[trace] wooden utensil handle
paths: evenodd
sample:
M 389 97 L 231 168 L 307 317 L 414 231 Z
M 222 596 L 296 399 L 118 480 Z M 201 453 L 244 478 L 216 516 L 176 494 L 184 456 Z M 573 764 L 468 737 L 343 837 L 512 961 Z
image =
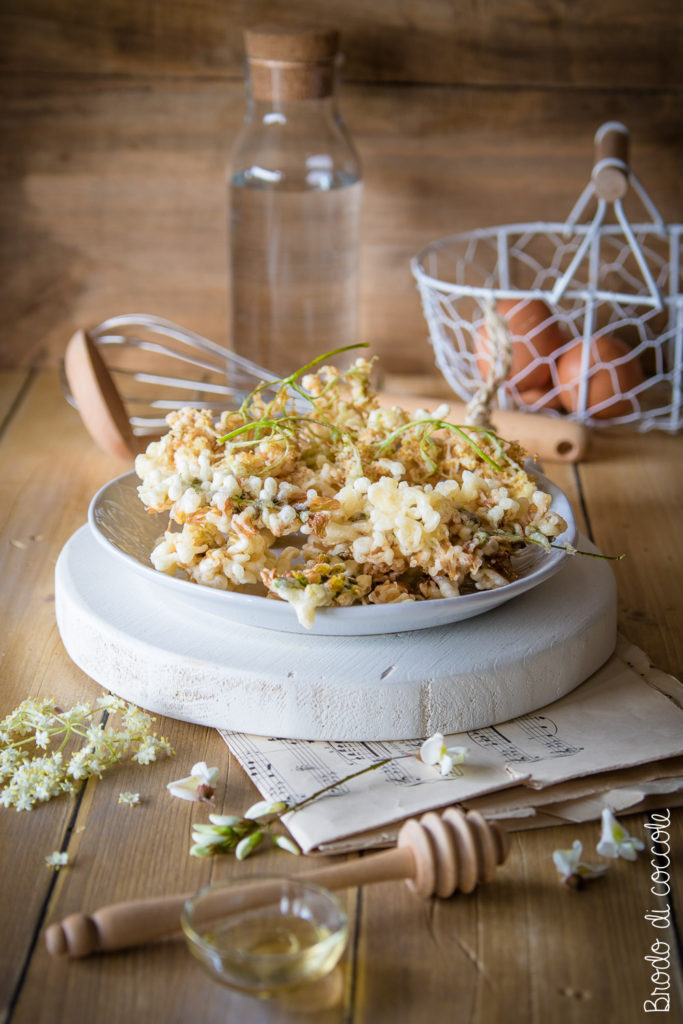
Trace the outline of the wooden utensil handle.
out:
M 623 197 L 628 189 L 629 157 L 629 132 L 625 125 L 618 122 L 606 122 L 598 130 L 595 136 L 595 159 L 592 176 L 596 194 L 599 198 L 612 202 Z
M 96 952 L 105 952 L 134 947 L 179 931 L 181 914 L 184 904 L 194 894 L 187 894 L 118 903 L 101 908 L 90 915 L 76 913 L 46 928 L 45 938 L 48 951 L 51 955 L 81 958 Z M 313 882 L 334 890 L 375 882 L 413 878 L 415 871 L 415 861 L 411 850 L 405 846 L 392 849 L 365 859 L 359 859 L 312 870 L 295 875 L 298 880 Z M 267 885 L 261 881 L 251 887 L 249 881 L 242 886 L 229 886 L 222 892 L 218 888 L 211 901 L 212 911 L 218 913 L 231 907 L 237 894 L 244 895 L 239 907 L 260 906 L 271 898 Z M 248 900 L 250 888 L 253 888 L 253 900 Z
M 84 957 L 99 951 L 111 951 L 138 945 L 180 931 L 180 915 L 184 904 L 193 894 L 187 894 L 118 903 L 101 908 L 90 915 L 75 912 L 61 922 L 50 925 L 45 931 L 45 939 L 48 952 L 54 956 Z
M 146 447 L 146 442 L 134 435 L 121 397 L 105 363 L 90 336 L 84 330 L 78 329 L 69 340 L 64 357 L 65 375 L 83 423 L 97 445 L 106 453 L 128 461 Z
M 417 894 L 426 897 L 433 895 L 448 897 L 456 891 L 471 892 L 479 882 L 488 880 L 507 855 L 508 846 L 505 834 L 496 822 L 488 822 L 477 812 L 450 807 L 439 814 L 428 812 L 419 819 L 408 819 L 400 829 L 397 846 L 389 851 L 304 872 L 296 876 L 297 880 L 312 882 L 333 890 L 384 881 L 406 879 Z M 91 915 L 75 914 L 46 929 L 46 945 L 52 955 L 86 956 L 93 952 L 128 948 L 178 931 L 182 909 L 189 895 L 175 896 L 124 903 L 102 908 Z M 259 879 L 242 884 L 215 888 L 203 902 L 201 921 L 208 921 L 222 914 L 239 912 L 270 903 L 278 897 L 280 881 Z
M 532 455 L 538 456 L 542 461 L 559 462 L 576 462 L 584 456 L 588 448 L 590 433 L 584 425 L 564 418 L 510 410 L 493 410 L 492 417 L 494 427 L 503 438 L 517 441 Z M 432 398 L 395 395 L 385 392 L 378 395 L 382 406 L 400 406 L 409 410 L 421 408 L 432 408 L 440 403 Z M 450 410 L 449 421 L 458 424 L 465 423 L 465 407 L 463 403 L 447 400 Z

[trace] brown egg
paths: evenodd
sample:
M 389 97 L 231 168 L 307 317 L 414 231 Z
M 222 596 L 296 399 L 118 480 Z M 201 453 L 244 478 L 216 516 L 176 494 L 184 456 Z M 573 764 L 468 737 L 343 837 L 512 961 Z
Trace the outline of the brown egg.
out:
M 506 319 L 511 335 L 513 350 L 512 364 L 509 377 L 520 391 L 536 388 L 543 388 L 551 382 L 550 367 L 545 362 L 533 367 L 530 366 L 538 356 L 546 357 L 567 341 L 557 321 L 548 322 L 553 315 L 549 307 L 540 299 L 500 299 L 497 304 L 497 312 Z M 478 368 L 483 380 L 488 378 L 490 363 L 490 346 L 488 332 L 484 325 L 478 331 L 475 346 Z
M 638 357 L 632 354 L 632 349 L 623 341 L 611 334 L 592 338 L 590 346 L 586 403 L 586 410 L 592 418 L 607 419 L 627 415 L 637 409 L 632 400 L 621 396 L 643 382 L 643 371 Z M 579 340 L 560 356 L 557 362 L 557 373 L 560 389 L 559 396 L 566 411 L 574 412 L 578 410 L 583 341 Z M 592 409 L 606 402 L 610 403 L 601 409 Z
M 519 404 L 525 407 L 534 407 L 535 412 L 544 409 L 554 409 L 559 411 L 564 410 L 559 395 L 542 388 L 530 388 L 519 393 Z

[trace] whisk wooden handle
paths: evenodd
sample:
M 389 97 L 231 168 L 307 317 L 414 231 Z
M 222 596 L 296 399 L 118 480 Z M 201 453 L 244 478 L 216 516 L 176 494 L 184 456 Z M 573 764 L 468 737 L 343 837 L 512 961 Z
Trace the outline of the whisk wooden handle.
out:
M 448 897 L 457 891 L 470 893 L 479 882 L 488 880 L 507 854 L 508 848 L 506 833 L 494 822 L 488 822 L 476 812 L 465 813 L 455 808 L 449 808 L 441 814 L 429 812 L 418 819 L 411 819 L 401 827 L 396 848 L 369 857 L 299 873 L 297 879 L 314 882 L 333 890 L 384 881 L 405 879 L 413 890 L 422 896 Z M 180 915 L 184 904 L 191 894 L 185 894 L 116 904 L 102 908 L 89 915 L 78 913 L 48 927 L 45 934 L 47 949 L 52 955 L 78 958 L 94 953 L 133 947 L 178 931 Z M 213 909 L 220 913 L 220 901 L 233 899 L 238 886 L 231 886 L 222 891 L 218 888 L 212 900 Z M 260 883 L 254 889 L 254 906 L 267 898 L 267 887 Z
M 72 336 L 65 351 L 64 368 L 68 384 L 84 424 L 93 439 L 102 450 L 121 459 L 129 460 L 144 449 L 146 443 L 134 435 L 122 400 L 107 367 L 91 338 L 84 330 L 79 329 Z

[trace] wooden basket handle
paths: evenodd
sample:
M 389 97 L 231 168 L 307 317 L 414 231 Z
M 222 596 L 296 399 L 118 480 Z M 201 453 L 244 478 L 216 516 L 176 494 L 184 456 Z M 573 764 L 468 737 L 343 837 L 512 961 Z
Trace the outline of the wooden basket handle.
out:
M 603 124 L 596 133 L 595 138 L 594 164 L 592 178 L 596 194 L 601 199 L 611 202 L 623 198 L 628 189 L 629 163 L 629 131 L 621 122 L 610 121 Z

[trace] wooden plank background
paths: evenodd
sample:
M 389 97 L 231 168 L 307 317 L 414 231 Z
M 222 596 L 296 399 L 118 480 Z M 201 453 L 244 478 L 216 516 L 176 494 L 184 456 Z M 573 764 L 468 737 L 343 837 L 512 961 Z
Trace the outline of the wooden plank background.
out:
M 388 373 L 428 373 L 435 368 L 418 296 L 409 269 L 409 258 L 430 240 L 461 230 L 516 220 L 565 218 L 591 172 L 593 132 L 606 119 L 624 120 L 632 132 L 632 165 L 668 221 L 681 220 L 680 172 L 683 161 L 682 89 L 680 63 L 683 9 L 677 0 L 592 0 L 482 0 L 474 5 L 460 0 L 301 0 L 295 6 L 275 0 L 206 0 L 200 5 L 174 0 L 6 0 L 0 15 L 3 157 L 0 184 L 0 305 L 4 322 L 0 367 L 56 366 L 72 328 L 88 326 L 117 313 L 143 311 L 165 316 L 223 342 L 228 341 L 224 167 L 244 110 L 240 28 L 265 18 L 341 25 L 346 65 L 341 107 L 364 165 L 361 331 Z

